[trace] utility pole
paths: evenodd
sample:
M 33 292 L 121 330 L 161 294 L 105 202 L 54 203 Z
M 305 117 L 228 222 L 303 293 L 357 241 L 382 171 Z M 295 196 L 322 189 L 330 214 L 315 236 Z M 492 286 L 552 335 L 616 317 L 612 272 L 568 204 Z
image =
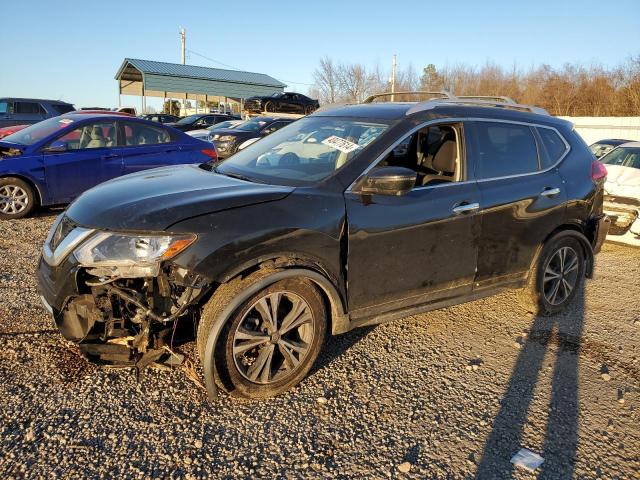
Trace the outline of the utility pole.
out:
M 397 65 L 396 60 L 396 53 L 395 55 L 394 53 L 392 62 L 391 83 L 391 93 L 395 93 L 396 73 L 396 69 Z M 391 102 L 394 102 L 396 96 L 392 95 L 391 96 Z
M 186 29 L 185 29 L 181 27 L 180 29 L 181 47 L 181 58 L 183 66 L 185 64 L 186 54 Z

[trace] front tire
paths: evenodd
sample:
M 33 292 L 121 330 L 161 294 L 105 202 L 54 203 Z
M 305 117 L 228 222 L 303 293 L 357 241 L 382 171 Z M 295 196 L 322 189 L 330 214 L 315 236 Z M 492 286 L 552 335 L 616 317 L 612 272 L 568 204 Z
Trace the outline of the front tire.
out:
M 275 112 L 275 107 L 273 103 L 269 101 L 268 103 L 267 101 L 264 107 L 265 112 Z
M 530 276 L 529 285 L 520 293 L 523 306 L 536 315 L 548 316 L 561 312 L 573 301 L 579 291 L 583 288 L 586 266 L 584 250 L 579 241 L 571 236 L 564 236 L 548 241 L 543 247 L 533 271 Z
M 215 351 L 215 368 L 220 386 L 233 396 L 251 399 L 262 399 L 283 393 L 298 383 L 306 376 L 316 359 L 323 343 L 326 331 L 326 311 L 320 292 L 308 279 L 294 278 L 280 281 L 263 289 L 244 302 L 228 320 L 221 330 Z M 204 311 L 198 333 L 198 345 L 202 359 L 214 319 L 210 313 L 208 304 Z M 232 291 L 238 293 L 259 279 L 251 276 L 263 277 L 266 272 L 259 271 L 242 280 Z M 220 312 L 220 303 L 215 294 L 209 302 L 213 311 Z M 225 295 L 227 304 L 233 299 Z
M 31 213 L 35 207 L 37 200 L 33 188 L 26 182 L 18 178 L 12 177 L 0 178 L 0 219 L 17 219 L 25 217 Z

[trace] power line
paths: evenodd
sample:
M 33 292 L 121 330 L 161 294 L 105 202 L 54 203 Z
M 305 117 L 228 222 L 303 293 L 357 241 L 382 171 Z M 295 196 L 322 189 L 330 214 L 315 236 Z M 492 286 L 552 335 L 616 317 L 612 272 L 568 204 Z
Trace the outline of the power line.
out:
M 236 70 L 246 71 L 245 69 L 235 66 L 224 63 L 211 58 L 189 49 L 188 52 L 202 58 L 214 63 Z M 278 79 L 281 81 L 295 84 L 300 85 L 311 86 L 316 85 L 312 83 L 298 82 L 286 79 Z

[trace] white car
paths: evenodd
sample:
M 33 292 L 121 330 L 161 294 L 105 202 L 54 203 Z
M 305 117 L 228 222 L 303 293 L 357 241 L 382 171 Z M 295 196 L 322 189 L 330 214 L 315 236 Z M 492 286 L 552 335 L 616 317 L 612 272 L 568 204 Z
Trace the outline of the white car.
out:
M 198 139 L 205 141 L 210 141 L 214 131 L 218 129 L 223 129 L 232 128 L 244 122 L 243 120 L 228 120 L 216 124 L 206 129 L 193 130 L 185 132 L 186 134 Z
M 605 212 L 612 220 L 611 225 L 607 239 L 612 241 L 640 247 L 640 142 L 630 142 L 618 146 L 599 159 L 606 166 L 608 174 L 605 186 L 605 199 L 603 207 Z

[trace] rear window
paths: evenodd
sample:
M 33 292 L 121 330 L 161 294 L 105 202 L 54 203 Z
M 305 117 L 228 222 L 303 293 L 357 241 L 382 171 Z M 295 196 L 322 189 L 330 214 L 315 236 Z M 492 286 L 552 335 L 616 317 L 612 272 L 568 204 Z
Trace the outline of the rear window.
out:
M 541 138 L 544 150 L 545 150 L 546 154 L 541 156 L 543 165 L 543 168 L 547 168 L 557 163 L 566 151 L 566 144 L 555 130 L 548 128 L 539 127 L 537 130 Z
M 63 114 L 71 112 L 76 110 L 75 109 L 72 105 L 61 104 L 52 105 L 58 113 Z
M 536 172 L 539 168 L 539 163 L 536 143 L 531 128 L 525 125 L 488 122 L 475 122 L 476 144 L 478 156 L 477 177 L 483 179 Z

